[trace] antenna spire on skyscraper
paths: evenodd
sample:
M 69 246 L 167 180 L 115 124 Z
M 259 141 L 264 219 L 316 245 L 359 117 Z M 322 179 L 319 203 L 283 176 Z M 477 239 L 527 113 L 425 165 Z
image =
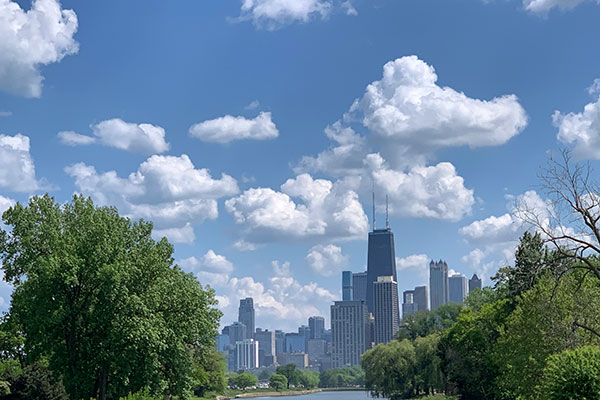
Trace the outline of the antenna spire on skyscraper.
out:
M 376 220 L 375 222 L 376 216 L 375 198 L 374 185 L 373 183 L 372 201 L 373 203 L 373 209 L 372 230 L 375 231 L 376 227 Z
M 390 230 L 389 217 L 388 199 L 388 195 L 386 193 L 386 229 L 389 230 Z

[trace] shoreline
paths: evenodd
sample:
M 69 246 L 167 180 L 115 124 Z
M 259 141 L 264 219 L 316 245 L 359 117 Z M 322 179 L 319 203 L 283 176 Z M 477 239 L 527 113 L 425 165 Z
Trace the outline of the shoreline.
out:
M 322 391 L 322 389 L 310 389 L 312 390 L 295 391 L 275 392 L 277 391 L 269 392 L 240 393 L 233 397 L 221 396 L 217 396 L 215 400 L 227 400 L 247 398 L 268 397 L 275 397 L 288 396 L 303 395 L 317 393 Z

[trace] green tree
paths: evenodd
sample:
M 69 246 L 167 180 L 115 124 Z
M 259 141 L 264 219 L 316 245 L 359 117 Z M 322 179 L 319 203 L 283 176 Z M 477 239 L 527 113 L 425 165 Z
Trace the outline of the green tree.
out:
M 549 358 L 547 366 L 544 370 L 542 379 L 539 390 L 539 398 L 550 400 L 600 400 L 600 347 L 596 346 L 587 346 L 576 349 L 565 351 L 554 355 Z
M 10 384 L 11 393 L 8 399 L 29 400 L 37 400 L 41 399 L 48 400 L 67 400 L 68 397 L 62 384 L 43 363 L 38 362 L 24 367 L 22 373 Z
M 119 216 L 116 209 L 106 207 L 96 208 L 90 199 L 75 196 L 71 203 L 60 205 L 47 195 L 32 198 L 27 206 L 17 205 L 3 213 L 3 221 L 11 230 L 0 231 L 0 253 L 6 280 L 14 285 L 10 313 L 26 337 L 25 350 L 29 363 L 48 356 L 50 369 L 61 373 L 64 385 L 72 400 L 117 398 L 149 386 L 152 391 L 179 395 L 190 389 L 194 350 L 212 348 L 220 316 L 212 290 L 203 289 L 193 276 L 172 265 L 173 248 L 166 239 L 156 242 L 151 238 L 152 224 L 142 221 L 134 223 Z
M 319 373 L 313 371 L 307 370 L 302 371 L 297 371 L 299 384 L 305 388 L 309 389 L 317 387 L 319 383 Z
M 477 288 L 469 292 L 465 300 L 465 306 L 472 308 L 475 312 L 479 312 L 484 304 L 491 304 L 499 300 L 503 297 L 500 292 L 490 287 L 485 287 L 481 288 Z
M 289 388 L 290 385 L 294 385 L 294 386 L 298 384 L 298 372 L 296 369 L 296 365 L 294 364 L 288 364 L 286 365 L 277 367 L 276 372 L 278 374 L 284 375 L 286 377 L 287 381 L 287 387 Z
M 226 369 L 226 360 L 222 354 L 213 348 L 206 351 L 196 351 L 193 370 L 192 369 L 193 389 L 195 396 L 204 397 L 206 392 L 222 393 L 226 390 L 227 382 L 225 377 Z
M 449 328 L 456 320 L 462 308 L 461 304 L 453 303 L 448 303 L 438 307 L 433 311 L 426 310 L 404 316 L 399 325 L 399 329 L 395 338 L 398 340 L 408 339 L 413 340 L 419 337 L 424 337 L 437 332 L 441 332 Z
M 365 372 L 365 385 L 374 397 L 384 397 L 394 400 L 412 397 L 415 393 L 416 386 L 415 377 L 415 367 L 416 361 L 415 350 L 411 342 L 407 339 L 400 341 L 394 340 L 387 344 L 380 344 L 365 353 L 361 360 L 361 365 Z
M 499 366 L 494 353 L 494 347 L 497 341 L 504 322 L 512 310 L 511 301 L 504 299 L 491 304 L 484 305 L 478 314 L 469 308 L 463 310 L 455 324 L 441 337 L 439 346 L 443 369 L 448 380 L 454 384 L 463 398 L 477 400 L 494 400 L 499 394 L 495 381 L 499 371 Z
M 269 381 L 269 386 L 277 391 L 281 391 L 282 389 L 287 388 L 287 383 L 288 383 L 287 379 L 284 375 L 280 374 L 274 374 L 270 376 Z
M 273 374 L 273 372 L 267 369 L 264 369 L 259 373 L 258 378 L 260 380 L 269 380 L 270 378 Z
M 419 393 L 421 388 L 424 394 L 431 394 L 435 391 L 440 392 L 445 389 L 444 377 L 441 368 L 441 360 L 438 354 L 439 334 L 435 333 L 428 336 L 415 339 L 414 344 L 416 360 L 415 364 L 416 386 L 416 392 Z
M 258 381 L 257 377 L 253 374 L 248 372 L 244 372 L 239 374 L 234 378 L 234 384 L 240 389 L 244 390 L 249 387 L 256 386 L 258 382 Z

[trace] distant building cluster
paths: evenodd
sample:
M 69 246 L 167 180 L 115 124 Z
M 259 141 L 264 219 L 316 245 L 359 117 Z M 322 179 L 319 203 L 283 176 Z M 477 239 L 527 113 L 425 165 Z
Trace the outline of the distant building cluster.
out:
M 321 316 L 310 317 L 307 325 L 300 326 L 297 332 L 270 331 L 255 327 L 255 311 L 253 298 L 240 299 L 238 321 L 224 328 L 218 338 L 217 348 L 227 356 L 229 370 L 234 371 L 293 364 L 298 368 L 310 368 L 320 371 L 331 368 L 359 365 L 362 354 L 380 343 L 386 344 L 393 339 L 400 326 L 400 310 L 394 239 L 386 216 L 386 229 L 376 229 L 373 215 L 373 228 L 368 237 L 367 271 L 357 273 L 342 271 L 342 300 L 334 302 L 330 309 L 331 329 L 325 329 L 325 318 Z M 401 310 L 403 316 L 426 310 L 433 310 L 452 301 L 461 305 L 469 292 L 482 287 L 482 281 L 475 273 L 470 280 L 458 272 L 450 275 L 447 263 L 443 260 L 433 261 L 429 265 L 429 286 L 419 286 L 403 292 Z

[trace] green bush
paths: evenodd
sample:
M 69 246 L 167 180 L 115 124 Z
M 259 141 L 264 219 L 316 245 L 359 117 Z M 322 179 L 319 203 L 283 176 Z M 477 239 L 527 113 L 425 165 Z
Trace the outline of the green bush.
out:
M 159 397 L 151 395 L 150 394 L 149 389 L 145 389 L 136 393 L 130 393 L 127 397 L 123 397 L 119 400 L 159 400 Z
M 277 391 L 279 391 L 286 388 L 287 386 L 288 381 L 286 377 L 284 375 L 280 374 L 273 374 L 270 378 L 269 382 L 269 386 Z
M 555 400 L 600 400 L 600 347 L 596 346 L 586 346 L 573 350 L 567 350 L 550 357 L 544 371 L 542 381 L 539 388 L 540 399 Z

